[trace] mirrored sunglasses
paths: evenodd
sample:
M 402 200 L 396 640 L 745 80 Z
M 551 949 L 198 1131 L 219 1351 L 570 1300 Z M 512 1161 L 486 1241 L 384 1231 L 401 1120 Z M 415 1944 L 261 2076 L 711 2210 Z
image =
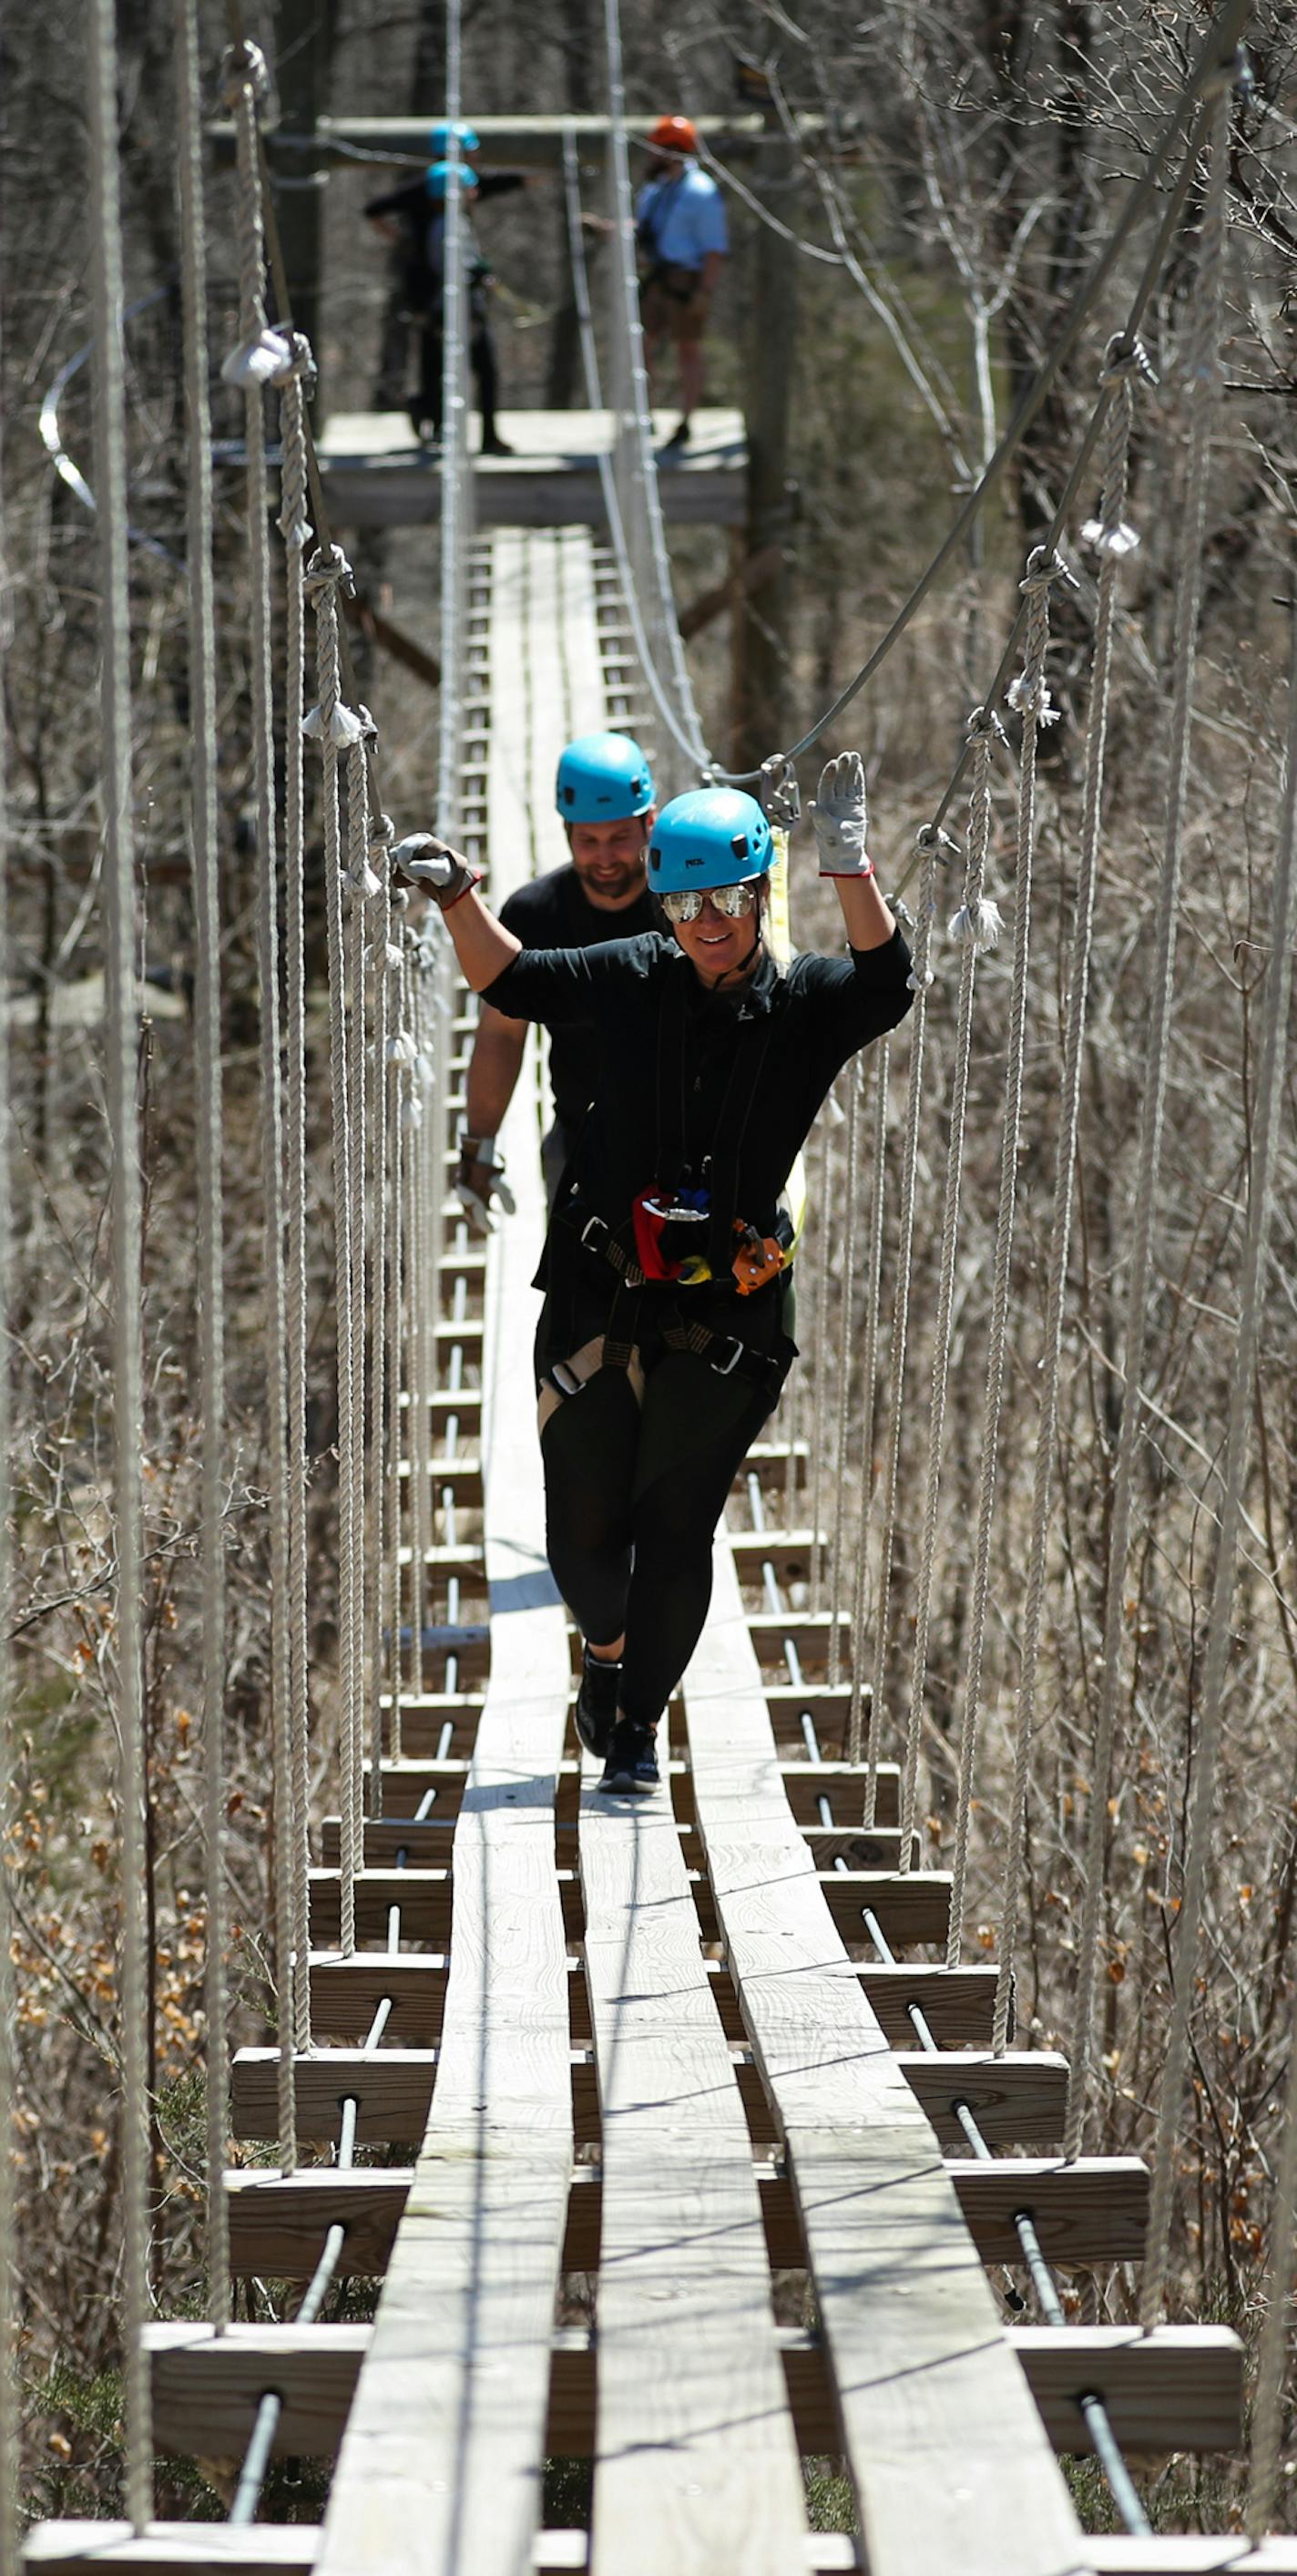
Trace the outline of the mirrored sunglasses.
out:
M 668 919 L 675 923 L 691 923 L 699 918 L 705 901 L 709 900 L 720 915 L 732 919 L 744 917 L 752 910 L 758 895 L 758 885 L 750 881 L 720 886 L 703 891 L 693 890 L 663 892 L 659 898 Z

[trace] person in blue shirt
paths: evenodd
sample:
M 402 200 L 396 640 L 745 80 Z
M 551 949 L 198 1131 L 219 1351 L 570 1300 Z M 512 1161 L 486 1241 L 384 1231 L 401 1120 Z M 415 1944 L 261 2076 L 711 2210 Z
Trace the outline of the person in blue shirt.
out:
M 640 307 L 647 362 L 652 373 L 659 365 L 668 338 L 678 351 L 682 417 L 667 443 L 667 453 L 687 444 L 693 410 L 701 404 L 704 379 L 703 339 L 712 296 L 729 249 L 725 205 L 716 183 L 696 165 L 697 133 L 690 119 L 674 115 L 660 119 L 647 138 L 654 160 L 636 202 L 636 231 L 641 273 Z

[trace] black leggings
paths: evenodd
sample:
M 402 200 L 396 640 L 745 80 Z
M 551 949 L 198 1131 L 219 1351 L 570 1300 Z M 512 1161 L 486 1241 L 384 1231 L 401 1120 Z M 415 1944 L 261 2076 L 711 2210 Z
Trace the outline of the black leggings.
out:
M 424 320 L 420 345 L 420 390 L 415 404 L 411 408 L 416 434 L 425 420 L 441 434 L 443 341 L 440 312 Z M 496 436 L 496 408 L 498 397 L 498 370 L 492 337 L 486 324 L 477 324 L 471 330 L 469 353 L 478 393 L 484 440 Z
M 605 1367 L 558 1407 L 542 1431 L 549 1561 L 563 1596 L 590 1643 L 607 1646 L 626 1632 L 620 1704 L 628 1715 L 655 1724 L 684 1671 L 703 1628 L 712 1589 L 712 1540 L 734 1475 L 772 1406 L 769 1394 L 718 1374 L 692 1353 L 670 1353 L 650 1369 L 640 1408 L 624 1370 Z

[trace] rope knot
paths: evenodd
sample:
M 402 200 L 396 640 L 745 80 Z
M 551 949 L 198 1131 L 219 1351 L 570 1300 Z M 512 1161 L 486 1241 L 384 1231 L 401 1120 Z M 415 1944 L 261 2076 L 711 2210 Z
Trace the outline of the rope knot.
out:
M 308 739 L 326 744 L 336 749 L 350 749 L 363 741 L 364 731 L 359 716 L 339 699 L 329 711 L 327 718 L 321 705 L 314 705 L 302 719 L 301 731 Z
M 1007 738 L 1002 723 L 992 708 L 988 705 L 974 708 L 966 719 L 965 736 L 970 745 L 984 740 L 1005 742 Z
M 926 824 L 918 828 L 916 835 L 916 847 L 923 858 L 933 858 L 938 865 L 947 866 L 951 858 L 960 855 L 960 844 L 938 824 Z
M 1032 549 L 1027 559 L 1024 574 L 1018 585 L 1020 593 L 1031 599 L 1047 594 L 1056 582 L 1062 581 L 1079 590 L 1079 582 L 1064 559 L 1056 550 L 1039 546 Z
M 1101 554 L 1119 561 L 1137 550 L 1141 542 L 1139 534 L 1128 522 L 1120 521 L 1111 526 L 1101 519 L 1095 518 L 1083 523 L 1080 533 L 1084 542 L 1091 545 Z
M 1005 693 L 1006 705 L 1016 713 L 1035 715 L 1038 725 L 1043 728 L 1053 724 L 1059 720 L 1060 711 L 1053 701 L 1041 671 L 1026 667 L 1011 681 Z
M 241 340 L 226 356 L 220 370 L 222 380 L 231 386 L 245 388 L 284 383 L 292 371 L 292 355 L 289 337 L 269 324 L 263 324 L 258 330 Z
M 304 332 L 294 328 L 283 335 L 289 343 L 289 360 L 283 375 L 278 381 L 294 380 L 300 383 L 305 397 L 309 399 L 315 389 L 318 372 L 309 338 Z
M 333 589 L 340 590 L 343 596 L 355 597 L 355 584 L 351 566 L 342 549 L 334 543 L 328 547 L 318 547 L 307 568 L 305 582 L 307 596 L 314 600 Z
M 1005 926 L 997 903 L 988 898 L 981 897 L 957 910 L 951 921 L 950 935 L 955 944 L 970 948 L 976 955 L 997 947 Z
M 227 48 L 222 58 L 219 86 L 219 94 L 223 105 L 232 111 L 238 107 L 246 91 L 251 93 L 254 103 L 259 104 L 270 94 L 270 78 L 265 56 L 261 48 L 248 39 Z
M 1116 333 L 1108 341 L 1100 376 L 1100 385 L 1109 386 L 1136 379 L 1153 386 L 1157 386 L 1158 378 L 1146 348 L 1139 336 Z

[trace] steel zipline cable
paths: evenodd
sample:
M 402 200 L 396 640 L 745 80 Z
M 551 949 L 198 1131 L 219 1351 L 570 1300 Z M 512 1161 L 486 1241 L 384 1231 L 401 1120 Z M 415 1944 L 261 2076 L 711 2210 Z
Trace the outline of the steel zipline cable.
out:
M 1161 172 L 1196 105 L 1222 66 L 1235 60 L 1253 0 L 1226 0 L 1201 44 L 1192 69 L 1103 250 L 1080 287 L 1047 356 L 1013 414 L 985 470 L 957 514 L 942 543 L 880 641 L 853 678 L 784 756 L 794 761 L 814 746 L 876 673 L 931 592 L 1000 481 L 1093 312 L 1125 246 L 1157 192 Z M 1166 248 L 1178 225 L 1210 119 L 1210 105 L 1197 120 L 1155 244 L 1127 318 L 1126 333 L 1133 336 L 1162 269 Z M 1055 520 L 1041 542 L 1052 550 L 1101 428 L 1105 405 L 1100 401 Z M 1025 605 L 1014 627 L 995 678 L 982 701 L 992 706 L 1015 655 L 1025 616 Z M 972 751 L 967 744 L 934 822 L 947 812 Z M 759 771 L 733 772 L 716 769 L 717 780 L 745 787 L 759 779 Z

